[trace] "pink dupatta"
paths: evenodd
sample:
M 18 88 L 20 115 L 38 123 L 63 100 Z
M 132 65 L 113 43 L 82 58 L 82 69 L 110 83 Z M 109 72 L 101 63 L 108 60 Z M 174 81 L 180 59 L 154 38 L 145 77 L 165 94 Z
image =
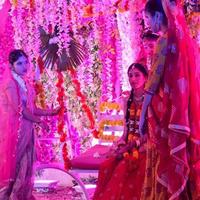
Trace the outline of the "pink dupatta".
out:
M 18 132 L 20 124 L 20 116 L 21 118 L 20 111 L 20 98 L 18 85 L 16 83 L 13 79 L 11 75 L 9 70 L 4 73 L 4 78 L 0 83 L 0 115 L 1 113 L 0 122 L 0 189 L 6 186 L 8 186 L 9 181 L 13 179 L 15 175 L 16 152 L 16 147 L 18 136 Z

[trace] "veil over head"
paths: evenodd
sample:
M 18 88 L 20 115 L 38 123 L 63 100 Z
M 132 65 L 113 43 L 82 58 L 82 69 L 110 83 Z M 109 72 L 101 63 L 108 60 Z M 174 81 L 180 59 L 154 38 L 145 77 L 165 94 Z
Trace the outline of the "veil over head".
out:
M 174 155 L 174 159 L 184 163 L 186 169 L 182 183 L 180 181 L 172 180 L 174 181 L 171 188 L 167 188 L 173 193 L 170 199 L 175 199 L 184 189 L 188 180 L 189 180 L 198 197 L 200 197 L 200 180 L 199 176 L 200 172 L 200 114 L 197 110 L 200 106 L 200 67 L 199 50 L 196 43 L 190 36 L 186 21 L 180 1 L 161 0 L 163 7 L 168 20 L 168 46 L 170 50 L 166 57 L 166 64 L 170 70 L 171 77 L 166 78 L 171 86 L 171 99 L 173 108 L 170 117 L 168 128 L 173 131 L 174 135 L 169 135 L 169 139 L 170 153 L 173 158 Z M 182 135 L 186 135 L 188 140 L 181 144 L 180 142 Z M 182 152 L 189 154 L 189 158 L 183 156 Z M 179 149 L 181 153 L 178 156 Z

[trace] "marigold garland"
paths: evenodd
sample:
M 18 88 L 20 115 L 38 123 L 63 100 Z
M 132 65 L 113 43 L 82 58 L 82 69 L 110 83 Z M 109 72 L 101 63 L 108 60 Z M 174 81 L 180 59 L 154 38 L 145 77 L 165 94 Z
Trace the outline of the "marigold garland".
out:
M 37 105 L 42 108 L 45 108 L 46 107 L 45 102 L 45 98 L 44 89 L 42 83 L 39 81 L 38 80 L 35 84 L 35 89 L 37 97 L 36 98 L 37 100 L 35 101 L 39 103 Z
M 100 107 L 99 108 L 100 112 L 105 112 L 107 110 L 117 110 L 119 112 L 121 109 L 121 107 L 119 103 L 113 102 L 101 102 Z
M 118 137 L 119 136 L 111 135 L 107 135 L 103 134 L 104 130 L 104 126 L 123 126 L 124 124 L 123 120 L 115 120 L 103 119 L 105 120 L 101 120 L 99 124 L 99 131 L 98 138 L 102 139 L 103 140 L 109 141 L 113 141 L 117 139 Z
M 139 159 L 139 154 L 138 150 L 134 148 L 130 153 L 128 152 L 123 153 L 123 157 L 126 159 L 132 159 L 134 161 Z
M 74 84 L 75 88 L 76 94 L 80 99 L 81 104 L 82 104 L 81 106 L 83 110 L 86 114 L 90 122 L 90 128 L 92 131 L 92 132 L 93 135 L 96 139 L 98 134 L 97 131 L 95 129 L 95 120 L 93 115 L 89 107 L 86 103 L 86 97 L 82 94 L 80 86 L 80 83 L 77 78 L 77 74 L 75 70 L 74 69 L 70 69 L 69 72 L 71 73 L 72 79 L 72 83 Z
M 35 5 L 35 0 L 30 0 L 29 4 L 30 2 L 30 8 L 31 10 L 34 9 Z
M 125 160 L 129 161 L 129 167 L 133 168 L 137 168 L 138 166 L 138 162 L 137 162 L 139 158 L 139 152 L 137 148 L 133 148 L 131 151 L 127 151 L 123 153 L 123 156 Z M 128 141 L 133 141 L 138 139 L 138 137 L 133 135 L 131 135 L 133 137 L 130 137 L 129 136 Z M 130 134 L 128 135 L 130 136 Z
M 58 133 L 60 136 L 60 142 L 63 143 L 62 152 L 62 154 L 64 162 L 65 169 L 67 170 L 69 169 L 71 164 L 70 165 L 70 160 L 68 156 L 68 152 L 66 138 L 67 140 L 67 134 L 65 130 L 64 129 L 64 125 L 65 123 L 64 118 L 65 108 L 64 101 L 64 97 L 65 95 L 63 86 L 64 80 L 62 72 L 59 72 L 57 73 L 58 77 L 58 81 L 56 85 L 56 86 L 58 90 L 58 95 L 57 100 L 61 108 L 58 114 L 58 120 L 57 129 Z
M 45 100 L 46 99 L 44 90 L 42 82 L 38 81 L 37 80 L 35 84 L 36 98 L 36 103 L 37 101 L 39 105 L 38 106 L 44 109 L 46 107 Z M 43 73 L 44 69 L 44 64 L 40 56 L 39 56 L 37 60 L 37 63 L 39 67 L 41 75 Z

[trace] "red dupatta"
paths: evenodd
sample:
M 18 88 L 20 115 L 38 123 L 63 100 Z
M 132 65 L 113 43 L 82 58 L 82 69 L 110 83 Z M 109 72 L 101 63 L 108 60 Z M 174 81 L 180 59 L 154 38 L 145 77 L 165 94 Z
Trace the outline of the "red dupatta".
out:
M 171 193 L 170 200 L 178 198 L 181 192 L 185 189 L 187 182 L 189 179 L 192 190 L 192 195 L 194 195 L 194 199 L 200 197 L 200 121 L 200 113 L 198 110 L 200 106 L 200 68 L 198 68 L 199 63 L 199 52 L 195 45 L 194 41 L 190 38 L 185 19 L 179 1 L 176 6 L 169 3 L 169 0 L 163 0 L 162 4 L 168 19 L 168 46 L 170 50 L 166 56 L 165 71 L 164 79 L 170 90 L 171 113 L 170 113 L 168 125 L 168 144 L 170 157 L 168 161 L 162 160 L 160 167 L 158 170 L 158 180 L 161 184 L 167 187 L 169 192 Z M 167 178 L 159 176 L 163 172 L 162 167 L 166 169 L 168 165 Z M 160 148 L 161 156 L 166 154 L 167 150 Z M 178 179 L 173 175 L 177 175 Z M 168 182 L 164 182 L 165 178 Z

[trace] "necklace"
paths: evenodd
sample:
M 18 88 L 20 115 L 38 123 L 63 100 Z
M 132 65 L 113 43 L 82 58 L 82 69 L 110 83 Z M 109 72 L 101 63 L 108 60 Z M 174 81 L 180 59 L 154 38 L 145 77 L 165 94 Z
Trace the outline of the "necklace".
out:
M 142 95 L 138 97 L 134 96 L 134 101 L 139 102 L 143 101 L 144 97 L 144 95 Z

